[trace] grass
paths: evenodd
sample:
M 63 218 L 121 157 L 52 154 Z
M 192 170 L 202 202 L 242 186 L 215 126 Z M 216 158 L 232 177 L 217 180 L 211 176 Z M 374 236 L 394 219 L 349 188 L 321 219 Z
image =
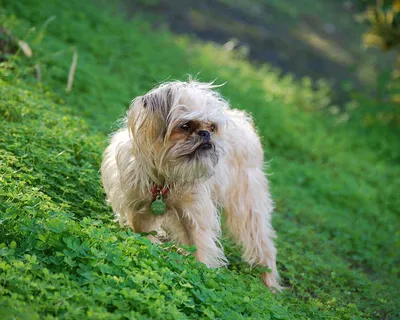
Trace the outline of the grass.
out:
M 166 31 L 153 31 L 145 20 L 125 21 L 116 14 L 89 2 L 56 0 L 49 2 L 0 0 L 0 25 L 31 46 L 34 55 L 29 59 L 18 52 L 0 65 L 0 319 L 196 319 L 200 318 L 223 319 L 395 319 L 400 316 L 399 298 L 400 200 L 398 196 L 400 148 L 397 129 L 372 120 L 367 111 L 378 107 L 368 100 L 353 101 L 350 106 L 364 106 L 332 117 L 327 110 L 336 110 L 330 103 L 328 88 L 322 83 L 319 90 L 313 90 L 309 78 L 299 82 L 280 75 L 267 66 L 257 68 L 214 45 L 172 35 Z M 133 97 L 147 91 L 156 83 L 168 79 L 184 79 L 188 73 L 199 74 L 199 80 L 227 82 L 221 91 L 234 107 L 246 109 L 254 115 L 270 164 L 272 193 L 277 207 L 273 222 L 278 233 L 279 269 L 287 290 L 274 296 L 261 284 L 259 269 L 251 269 L 241 261 L 239 252 L 228 239 L 222 240 L 231 266 L 225 269 L 209 270 L 193 258 L 180 255 L 173 243 L 157 247 L 141 236 L 118 226 L 105 203 L 98 172 L 102 153 L 107 143 L 107 137 Z M 68 74 L 75 49 L 79 55 L 71 93 L 66 93 Z M 34 79 L 38 64 L 41 70 L 42 83 Z

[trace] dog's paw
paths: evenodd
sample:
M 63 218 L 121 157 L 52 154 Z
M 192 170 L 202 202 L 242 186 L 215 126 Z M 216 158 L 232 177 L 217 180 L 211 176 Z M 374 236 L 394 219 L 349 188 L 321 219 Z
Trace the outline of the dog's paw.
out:
M 264 283 L 271 291 L 271 292 L 275 294 L 280 291 L 284 289 L 282 286 L 280 286 L 277 280 L 273 275 L 273 274 L 269 272 L 265 272 L 262 274 L 262 278 Z

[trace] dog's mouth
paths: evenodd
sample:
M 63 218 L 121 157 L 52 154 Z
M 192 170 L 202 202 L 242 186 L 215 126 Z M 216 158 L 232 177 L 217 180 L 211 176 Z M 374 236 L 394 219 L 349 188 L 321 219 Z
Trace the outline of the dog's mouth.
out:
M 192 159 L 192 158 L 196 158 L 202 155 L 205 155 L 209 153 L 207 152 L 214 150 L 215 148 L 214 144 L 210 142 L 204 142 L 200 144 L 192 151 L 192 152 L 186 155 L 188 157 Z
M 195 145 L 186 153 L 179 155 L 179 157 L 189 158 L 190 159 L 198 159 L 198 158 L 203 156 L 207 156 L 211 153 L 215 152 L 216 150 L 216 146 L 211 142 L 205 141 Z
M 194 152 L 210 150 L 213 148 L 213 144 L 209 142 L 204 142 L 202 143 L 196 148 Z

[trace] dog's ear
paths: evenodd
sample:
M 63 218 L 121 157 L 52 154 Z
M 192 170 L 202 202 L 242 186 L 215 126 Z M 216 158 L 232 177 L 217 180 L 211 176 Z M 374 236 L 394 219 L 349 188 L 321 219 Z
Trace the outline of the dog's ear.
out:
M 172 90 L 167 87 L 165 88 L 160 88 L 151 91 L 145 95 L 134 99 L 129 109 L 127 117 L 127 123 L 130 130 L 133 142 L 137 146 L 136 150 L 145 154 L 148 156 L 154 156 L 155 148 L 163 142 L 167 130 L 168 122 L 168 115 L 171 109 L 172 101 Z
M 159 88 L 150 92 L 144 96 L 142 98 L 143 107 L 156 116 L 159 116 L 166 121 L 167 121 L 168 116 L 171 109 L 172 105 L 173 98 L 172 89 L 168 87 L 163 88 Z

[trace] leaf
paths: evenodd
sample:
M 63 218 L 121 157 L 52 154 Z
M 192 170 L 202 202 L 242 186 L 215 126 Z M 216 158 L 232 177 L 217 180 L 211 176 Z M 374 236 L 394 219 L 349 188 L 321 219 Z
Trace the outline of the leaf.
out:
M 47 226 L 48 230 L 49 230 L 56 233 L 60 233 L 64 232 L 67 228 L 67 226 L 64 222 L 57 218 L 54 218 L 47 221 Z

